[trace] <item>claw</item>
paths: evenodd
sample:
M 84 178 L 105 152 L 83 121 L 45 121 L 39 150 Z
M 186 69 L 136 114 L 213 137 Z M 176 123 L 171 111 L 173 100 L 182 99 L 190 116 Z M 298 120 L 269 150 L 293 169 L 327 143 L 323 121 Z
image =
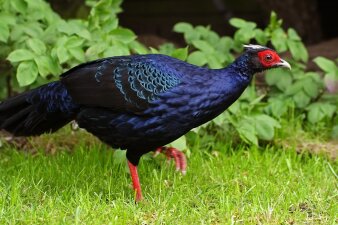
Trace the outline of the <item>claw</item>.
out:
M 160 147 L 155 150 L 154 157 L 155 157 L 161 153 L 164 153 L 167 157 L 168 160 L 174 159 L 176 168 L 176 171 L 180 171 L 184 176 L 186 173 L 187 163 L 185 155 L 182 152 L 175 148 L 171 147 Z

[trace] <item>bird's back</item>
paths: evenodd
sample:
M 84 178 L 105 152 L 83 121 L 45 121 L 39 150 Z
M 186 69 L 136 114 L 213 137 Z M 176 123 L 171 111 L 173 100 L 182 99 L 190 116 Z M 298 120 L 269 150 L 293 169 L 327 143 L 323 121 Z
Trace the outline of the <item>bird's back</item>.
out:
M 61 81 L 66 87 L 75 102 L 87 106 L 100 107 L 107 108 L 113 111 L 125 112 L 124 111 L 136 112 L 146 108 L 149 103 L 157 98 L 158 94 L 165 92 L 171 88 L 178 85 L 183 74 L 179 73 L 175 68 L 178 68 L 177 64 L 182 62 L 163 55 L 135 55 L 133 56 L 128 56 L 107 58 L 80 65 L 70 70 L 62 75 Z

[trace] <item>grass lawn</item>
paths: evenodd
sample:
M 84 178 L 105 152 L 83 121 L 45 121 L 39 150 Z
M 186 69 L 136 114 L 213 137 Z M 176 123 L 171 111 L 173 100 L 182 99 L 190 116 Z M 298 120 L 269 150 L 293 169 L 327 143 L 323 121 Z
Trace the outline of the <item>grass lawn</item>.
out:
M 73 152 L 59 151 L 54 154 L 46 154 L 42 151 L 32 154 L 7 147 L 0 148 L 0 224 L 337 224 L 338 203 L 337 179 L 333 173 L 338 169 L 337 163 L 322 156 L 295 153 L 293 149 L 285 150 L 266 147 L 262 149 L 240 146 L 235 149 L 223 143 L 216 143 L 217 152 L 204 151 L 197 145 L 192 148 L 187 175 L 183 176 L 174 171 L 174 166 L 166 164 L 164 156 L 153 159 L 145 157 L 141 160 L 139 171 L 145 199 L 140 204 L 135 204 L 129 175 L 125 164 L 113 160 L 113 152 L 103 144 L 78 144 Z

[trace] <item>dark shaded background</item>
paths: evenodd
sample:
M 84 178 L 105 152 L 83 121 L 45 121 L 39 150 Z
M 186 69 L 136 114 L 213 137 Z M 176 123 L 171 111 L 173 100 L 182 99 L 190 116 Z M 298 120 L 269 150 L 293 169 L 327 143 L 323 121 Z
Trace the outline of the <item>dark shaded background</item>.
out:
M 276 11 L 279 17 L 283 19 L 285 27 L 293 27 L 299 32 L 306 43 L 309 44 L 336 37 L 338 36 L 338 1 L 332 0 L 284 0 L 280 1 L 262 0 L 158 0 L 124 0 L 122 7 L 124 11 L 120 16 L 120 25 L 133 29 L 138 35 L 147 34 L 153 34 L 168 39 L 175 39 L 172 29 L 173 25 L 178 22 L 183 21 L 189 22 L 195 25 L 211 25 L 218 33 L 231 35 L 233 30 L 228 23 L 228 19 L 232 17 L 239 17 L 256 22 L 259 26 L 263 27 L 268 23 L 269 15 L 272 10 Z M 52 7 L 60 14 L 66 18 L 81 16 L 85 16 L 86 12 L 84 8 L 84 0 L 50 0 Z
M 229 18 L 234 17 L 239 17 L 256 22 L 259 26 L 263 27 L 267 24 L 271 10 L 276 11 L 279 17 L 283 19 L 285 27 L 294 27 L 301 35 L 306 43 L 315 43 L 320 41 L 338 36 L 338 1 L 302 0 L 284 0 L 280 1 L 262 0 L 176 0 L 125 0 L 122 6 L 125 12 L 120 16 L 121 20 L 121 24 L 134 30 L 137 34 L 152 33 L 169 39 L 173 38 L 172 28 L 174 24 L 180 21 L 186 21 L 196 25 L 201 24 L 206 25 L 210 24 L 219 34 L 232 34 L 233 30 L 228 23 Z
M 182 35 L 174 33 L 172 29 L 175 23 L 183 21 L 188 22 L 194 25 L 211 25 L 212 29 L 223 35 L 232 35 L 234 30 L 228 23 L 229 18 L 233 17 L 237 17 L 256 22 L 259 27 L 265 27 L 268 23 L 269 17 L 272 10 L 276 11 L 279 17 L 283 19 L 283 24 L 284 28 L 291 27 L 295 28 L 301 36 L 306 45 L 310 47 L 310 55 L 322 55 L 333 59 L 338 57 L 338 0 L 280 0 L 276 1 L 268 0 L 124 0 L 122 5 L 123 11 L 119 16 L 121 25 L 131 29 L 139 36 L 140 41 L 146 45 L 155 47 L 167 41 L 171 41 L 179 45 L 183 43 Z M 84 5 L 84 0 L 49 0 L 52 6 L 62 17 L 67 18 L 86 17 L 90 10 Z

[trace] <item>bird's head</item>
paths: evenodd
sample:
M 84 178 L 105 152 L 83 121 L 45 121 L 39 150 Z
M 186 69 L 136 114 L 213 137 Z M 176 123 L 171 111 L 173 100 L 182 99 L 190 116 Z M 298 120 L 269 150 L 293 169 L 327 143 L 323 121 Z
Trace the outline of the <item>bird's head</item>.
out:
M 245 51 L 245 55 L 247 55 L 248 59 L 249 66 L 256 72 L 260 72 L 268 69 L 281 67 L 291 69 L 291 68 L 290 64 L 281 58 L 280 57 L 277 53 L 277 52 L 269 48 L 263 46 L 257 45 L 244 45 Z

